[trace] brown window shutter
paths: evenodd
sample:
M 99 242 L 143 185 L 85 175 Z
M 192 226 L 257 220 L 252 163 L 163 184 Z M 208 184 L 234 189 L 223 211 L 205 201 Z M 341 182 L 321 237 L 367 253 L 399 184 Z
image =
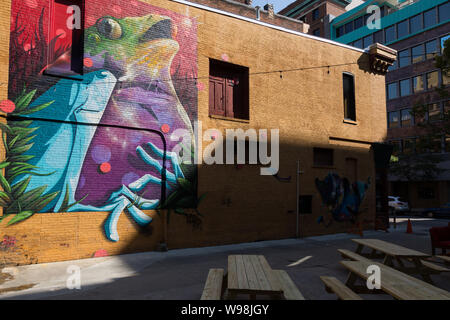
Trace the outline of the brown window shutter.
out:
M 234 117 L 234 107 L 233 109 L 234 104 L 233 100 L 234 96 L 234 81 L 229 79 L 227 79 L 226 82 L 226 116 L 229 117 Z
M 225 97 L 224 93 L 225 89 L 225 80 L 217 78 L 210 78 L 209 98 L 210 106 L 210 113 L 215 115 L 224 116 L 226 115 L 225 110 Z

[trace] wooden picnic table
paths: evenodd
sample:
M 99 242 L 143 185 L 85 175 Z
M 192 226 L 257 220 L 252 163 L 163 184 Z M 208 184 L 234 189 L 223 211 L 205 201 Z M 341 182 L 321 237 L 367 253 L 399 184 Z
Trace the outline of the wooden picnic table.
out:
M 249 294 L 251 299 L 254 299 L 256 295 L 268 295 L 274 298 L 280 297 L 283 293 L 282 288 L 275 272 L 272 270 L 264 256 L 260 255 L 230 255 L 228 258 L 228 268 L 227 279 L 228 299 L 234 299 L 237 294 Z
M 450 262 L 450 256 L 435 256 L 437 257 L 444 261 L 445 263 L 449 264 Z
M 347 281 L 346 285 L 354 291 L 360 293 L 377 293 L 373 290 L 369 290 L 366 285 L 358 286 L 355 284 L 357 280 L 361 278 L 367 280 L 371 274 L 367 273 L 367 270 L 370 265 L 377 265 L 380 269 L 381 278 L 380 279 L 380 284 L 381 290 L 397 299 L 404 300 L 450 300 L 450 293 L 444 290 L 439 288 L 380 263 L 373 262 L 369 260 L 362 260 L 358 261 L 342 261 L 340 262 L 344 267 L 350 271 L 350 275 Z
M 400 271 L 410 274 L 420 274 L 425 281 L 432 283 L 430 275 L 439 271 L 432 269 L 433 265 L 431 263 L 421 260 L 430 257 L 430 255 L 378 239 L 351 239 L 358 244 L 356 251 L 357 254 L 373 259 L 379 258 L 383 259 L 383 264 L 389 266 L 393 267 Z M 362 253 L 364 247 L 371 249 L 371 253 L 367 254 Z M 410 262 L 415 266 L 411 267 L 406 267 L 404 262 Z M 394 261 L 396 261 L 398 265 L 394 265 Z

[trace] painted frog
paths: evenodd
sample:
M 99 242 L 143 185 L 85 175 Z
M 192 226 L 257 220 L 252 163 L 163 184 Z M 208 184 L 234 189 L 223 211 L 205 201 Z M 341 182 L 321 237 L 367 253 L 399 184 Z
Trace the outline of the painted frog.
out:
M 32 147 L 27 153 L 34 156 L 30 163 L 39 167 L 39 173 L 53 173 L 47 176 L 33 176 L 26 190 L 48 185 L 46 193 L 60 191 L 59 196 L 42 211 L 60 211 L 67 195 L 72 206 L 66 211 L 112 211 L 105 224 L 106 236 L 113 241 L 118 241 L 117 222 L 122 212 L 126 209 L 139 225 L 147 225 L 152 219 L 141 210 L 155 209 L 159 205 L 162 166 L 163 144 L 161 137 L 156 133 L 132 129 L 137 128 L 152 129 L 163 133 L 167 143 L 167 178 L 169 191 L 178 178 L 184 178 L 177 152 L 172 151 L 183 139 L 173 131 L 180 129 L 192 136 L 193 132 L 190 120 L 178 97 L 171 78 L 172 61 L 179 50 L 179 44 L 174 39 L 176 29 L 170 18 L 157 15 L 148 15 L 140 17 L 128 17 L 121 19 L 108 16 L 98 19 L 97 23 L 85 31 L 84 74 L 81 81 L 62 79 L 32 103 L 31 107 L 50 101 L 55 101 L 48 108 L 34 113 L 32 117 L 89 123 L 91 126 L 34 120 L 32 125 L 39 128 Z M 49 66 L 49 70 L 63 66 L 71 61 L 69 51 Z M 97 127 L 97 123 L 123 126 L 129 129 L 113 127 Z M 183 149 L 191 150 L 192 145 L 184 145 Z

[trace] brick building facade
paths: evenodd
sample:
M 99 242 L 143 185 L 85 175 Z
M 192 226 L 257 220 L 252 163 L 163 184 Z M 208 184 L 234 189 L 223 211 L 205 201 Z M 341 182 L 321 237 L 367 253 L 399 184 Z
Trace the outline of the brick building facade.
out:
M 63 10 L 72 3 L 66 0 L 8 1 L 1 3 L 1 101 L 3 142 L 2 151 L 1 200 L 3 214 L 0 226 L 0 264 L 24 264 L 85 258 L 105 253 L 110 255 L 152 250 L 166 246 L 170 249 L 358 231 L 375 227 L 379 182 L 375 159 L 379 159 L 375 146 L 386 138 L 386 124 L 384 74 L 378 67 L 384 63 L 392 63 L 392 53 L 381 47 L 374 47 L 371 53 L 305 34 L 217 8 L 180 0 L 131 1 L 111 0 L 106 5 L 100 1 L 83 0 L 81 12 L 84 29 L 81 37 L 74 31 L 65 30 L 64 21 L 76 25 L 76 20 L 52 16 L 53 10 Z M 279 165 L 267 176 L 260 171 L 271 164 L 205 164 L 182 163 L 181 158 L 191 152 L 199 159 L 208 154 L 208 146 L 219 144 L 227 129 L 256 129 L 260 140 L 269 139 L 269 148 L 275 146 L 279 135 Z M 297 164 L 302 172 L 297 184 Z M 195 139 L 187 144 L 184 135 Z M 77 10 L 67 9 L 69 16 Z M 270 156 L 275 159 L 276 149 Z
M 309 32 L 310 34 L 330 39 L 330 22 L 336 17 L 346 12 L 348 7 L 353 3 L 349 0 L 298 0 L 293 2 L 285 8 L 280 11 L 279 14 L 297 20 L 302 21 L 310 25 Z

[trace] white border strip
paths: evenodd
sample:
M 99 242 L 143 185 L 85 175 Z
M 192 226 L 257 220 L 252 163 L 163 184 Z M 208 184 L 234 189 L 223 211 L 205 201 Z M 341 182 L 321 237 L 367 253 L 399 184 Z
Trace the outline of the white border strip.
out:
M 226 16 L 241 20 L 252 23 L 271 28 L 277 30 L 311 39 L 316 40 L 348 49 L 363 53 L 367 53 L 370 52 L 366 49 L 361 49 L 344 44 L 338 42 L 323 38 L 299 32 L 282 27 L 270 24 L 231 13 L 199 4 L 190 2 L 185 0 L 170 0 L 170 1 L 186 5 L 200 9 L 212 12 Z

